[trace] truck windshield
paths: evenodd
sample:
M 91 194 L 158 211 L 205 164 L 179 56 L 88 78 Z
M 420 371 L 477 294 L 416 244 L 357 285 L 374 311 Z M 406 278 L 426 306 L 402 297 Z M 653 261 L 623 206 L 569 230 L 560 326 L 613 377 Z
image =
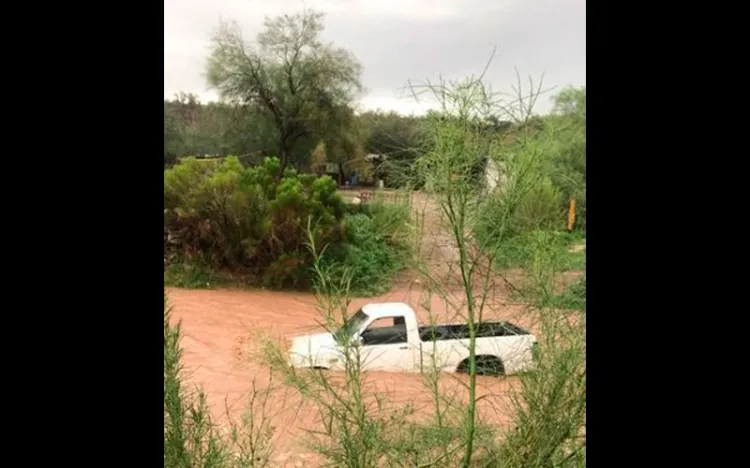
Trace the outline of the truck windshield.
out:
M 362 325 L 369 317 L 360 309 L 344 323 L 344 325 L 335 332 L 334 336 L 337 342 L 343 343 L 353 336 L 352 335 L 358 331 Z

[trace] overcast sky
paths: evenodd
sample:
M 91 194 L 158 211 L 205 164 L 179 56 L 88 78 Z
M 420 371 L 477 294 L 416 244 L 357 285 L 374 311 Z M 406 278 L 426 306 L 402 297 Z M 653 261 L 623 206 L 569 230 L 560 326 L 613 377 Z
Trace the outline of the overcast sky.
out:
M 238 21 L 243 26 L 245 38 L 254 38 L 261 28 L 264 17 L 296 12 L 308 7 L 326 13 L 324 38 L 353 52 L 364 67 L 362 79 L 367 92 L 359 103 L 363 108 L 395 110 L 404 113 L 422 113 L 429 104 L 418 104 L 402 90 L 408 80 L 423 81 L 440 75 L 454 79 L 481 72 L 496 45 L 498 50 L 485 78 L 495 90 L 509 91 L 516 80 L 514 66 L 524 76 L 540 77 L 544 72 L 544 86 L 586 85 L 585 34 L 585 0 L 164 0 L 164 96 L 171 99 L 178 91 L 192 92 L 207 100 L 216 99 L 216 94 L 208 89 L 203 73 L 208 52 L 208 41 L 220 18 Z M 540 99 L 536 111 L 544 114 L 550 107 L 549 96 Z

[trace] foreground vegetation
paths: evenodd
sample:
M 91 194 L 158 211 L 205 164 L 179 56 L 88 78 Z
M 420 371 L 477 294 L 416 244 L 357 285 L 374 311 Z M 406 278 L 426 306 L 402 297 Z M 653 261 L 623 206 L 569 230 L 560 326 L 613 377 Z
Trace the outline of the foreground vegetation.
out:
M 546 248 L 550 249 L 551 259 L 551 266 L 556 272 L 577 271 L 585 270 L 586 264 L 585 241 L 585 235 L 578 233 L 568 233 L 564 231 L 549 231 Z M 495 262 L 497 269 L 512 268 L 522 268 L 531 264 L 536 251 L 531 245 L 535 236 L 544 235 L 548 232 L 535 230 L 512 236 L 502 241 Z

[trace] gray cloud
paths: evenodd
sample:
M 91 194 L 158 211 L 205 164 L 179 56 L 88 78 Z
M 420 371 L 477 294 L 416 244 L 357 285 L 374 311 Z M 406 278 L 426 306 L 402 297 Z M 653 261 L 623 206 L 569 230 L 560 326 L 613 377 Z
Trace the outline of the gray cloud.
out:
M 545 87 L 586 84 L 586 65 L 585 0 L 509 0 L 501 1 L 473 0 L 382 0 L 375 2 L 365 0 L 311 1 L 277 0 L 273 2 L 226 0 L 165 0 L 165 98 L 181 90 L 199 94 L 208 100 L 216 96 L 207 90 L 203 72 L 210 34 L 221 18 L 237 20 L 243 27 L 247 38 L 253 38 L 261 28 L 264 17 L 297 11 L 306 6 L 326 12 L 324 37 L 352 51 L 364 65 L 363 82 L 369 93 L 360 102 L 366 108 L 390 108 L 406 112 L 423 110 L 404 94 L 403 88 L 409 79 L 419 81 L 436 78 L 439 74 L 450 80 L 481 72 L 495 45 L 498 50 L 485 78 L 495 89 L 508 91 L 516 79 L 514 67 L 523 75 L 538 78 L 544 72 Z M 549 99 L 541 99 L 537 110 L 543 112 L 549 108 Z

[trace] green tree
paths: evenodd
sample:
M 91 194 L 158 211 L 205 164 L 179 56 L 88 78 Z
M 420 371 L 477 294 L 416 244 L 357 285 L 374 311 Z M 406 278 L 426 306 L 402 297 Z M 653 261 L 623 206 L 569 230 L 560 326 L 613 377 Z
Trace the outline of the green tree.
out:
M 577 120 L 581 120 L 585 122 L 586 114 L 586 87 L 584 86 L 578 88 L 569 86 L 562 90 L 553 98 L 554 102 L 553 113 L 557 115 L 574 116 Z
M 547 118 L 547 123 L 555 128 L 552 155 L 552 168 L 551 177 L 554 184 L 565 195 L 565 199 L 575 198 L 577 202 L 577 209 L 576 224 L 585 229 L 586 219 L 586 86 L 578 88 L 570 87 L 564 89 L 554 97 L 553 114 Z
M 204 128 L 204 123 L 206 112 L 205 107 L 196 95 L 188 93 L 180 92 L 175 95 L 174 100 L 165 101 L 165 150 L 168 150 L 176 156 L 215 154 L 215 145 L 213 131 Z
M 320 37 L 323 27 L 323 14 L 306 10 L 301 13 L 266 19 L 263 30 L 252 44 L 245 42 L 238 24 L 234 22 L 222 22 L 212 38 L 212 48 L 207 67 L 208 83 L 220 92 L 223 98 L 245 105 L 255 105 L 273 125 L 280 166 L 277 178 L 281 176 L 297 146 L 304 143 L 306 138 L 310 151 L 317 143 L 318 138 L 310 138 L 322 133 L 321 124 L 339 116 L 340 108 L 349 104 L 361 87 L 360 80 L 361 66 L 353 55 L 346 50 L 323 42 Z
M 331 118 L 323 124 L 321 138 L 326 162 L 338 164 L 339 170 L 339 184 L 343 183 L 346 176 L 351 171 L 362 167 L 366 155 L 363 145 L 363 130 L 351 107 L 341 106 L 331 113 Z
M 411 169 L 423 145 L 424 127 L 425 123 L 424 118 L 409 116 L 404 116 L 394 112 L 378 112 L 365 112 L 359 117 L 360 125 L 363 129 L 364 139 L 364 148 L 367 153 L 381 155 L 376 162 L 378 178 L 382 178 L 391 186 L 400 186 L 406 179 L 411 180 L 412 176 Z
M 265 156 L 274 154 L 276 144 L 272 129 L 256 105 L 238 105 L 226 102 L 215 102 L 201 103 L 196 96 L 184 93 L 178 93 L 173 100 L 164 100 L 164 135 L 165 167 L 173 163 L 176 157 L 207 154 L 220 156 L 235 155 L 256 156 L 255 160 L 259 162 Z
M 166 168 L 174 162 L 176 157 L 180 155 L 183 145 L 180 129 L 180 122 L 173 112 L 167 100 L 164 104 L 164 167 Z

